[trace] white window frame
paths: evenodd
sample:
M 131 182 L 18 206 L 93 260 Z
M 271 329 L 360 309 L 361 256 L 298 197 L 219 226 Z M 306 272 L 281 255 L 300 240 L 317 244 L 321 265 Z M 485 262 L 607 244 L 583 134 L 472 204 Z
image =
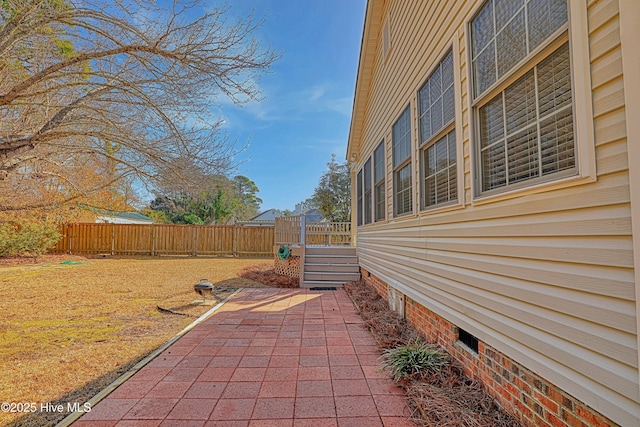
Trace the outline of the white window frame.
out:
M 365 162 L 362 169 L 363 176 L 362 177 L 363 181 L 362 185 L 363 191 L 363 225 L 369 224 L 373 222 L 373 181 L 372 172 L 373 156 L 370 156 Z M 369 185 L 367 188 L 367 180 Z
M 412 114 L 411 102 L 402 109 L 402 110 L 393 123 L 391 129 L 391 143 L 393 175 L 393 216 L 397 218 L 408 216 L 414 214 L 415 204 L 415 167 L 413 163 L 414 150 L 413 145 L 414 136 Z M 407 111 L 409 115 L 409 154 L 407 158 L 402 160 L 396 167 L 395 162 L 393 128 L 405 113 Z M 410 169 L 410 186 L 408 190 L 411 198 L 409 211 L 404 212 L 398 212 L 399 205 L 398 196 L 399 173 L 408 166 Z
M 438 59 L 426 74 L 426 78 L 416 91 L 417 117 L 417 127 L 418 165 L 419 207 L 420 211 L 432 213 L 464 206 L 464 168 L 462 123 L 461 98 L 460 61 L 459 38 L 454 36 Z M 439 131 L 431 135 L 428 141 L 422 144 L 420 108 L 420 92 L 435 70 L 442 62 L 451 51 L 453 62 L 454 119 L 444 124 Z M 456 199 L 443 203 L 427 206 L 425 204 L 424 174 L 425 170 L 424 157 L 426 149 L 454 130 L 456 150 Z
M 363 203 L 363 182 L 362 178 L 363 172 L 363 167 L 356 173 L 356 225 L 360 226 L 364 225 L 363 218 L 364 218 Z
M 382 139 L 380 143 L 375 148 L 372 155 L 373 161 L 373 202 L 373 222 L 380 222 L 386 220 L 387 210 L 386 165 L 386 150 L 385 139 Z M 382 164 L 382 177 L 376 181 L 375 176 L 375 172 L 378 165 L 375 158 L 377 150 L 381 148 L 382 153 L 382 157 L 380 160 Z M 382 216 L 378 218 L 378 212 L 377 208 L 379 203 L 382 203 Z M 382 200 L 379 200 L 378 195 L 378 188 L 382 188 L 383 194 Z
M 589 53 L 587 5 L 581 0 L 568 0 L 568 22 L 555 32 L 550 38 L 515 65 L 511 71 L 491 85 L 484 93 L 474 100 L 473 95 L 474 91 L 473 84 L 471 27 L 473 19 L 487 1 L 479 1 L 465 22 L 467 59 L 467 82 L 468 106 L 472 116 L 471 153 L 472 153 L 471 172 L 473 180 L 473 204 L 480 204 L 513 198 L 528 194 L 533 194 L 593 182 L 597 179 L 596 168 L 594 128 L 593 123 L 593 102 L 591 96 L 590 57 Z M 505 89 L 510 85 L 567 41 L 569 45 L 570 54 L 573 106 L 574 138 L 576 173 L 569 176 L 559 176 L 553 175 L 547 179 L 537 179 L 533 182 L 525 181 L 517 184 L 483 192 L 481 179 L 482 171 L 480 164 L 479 108 Z

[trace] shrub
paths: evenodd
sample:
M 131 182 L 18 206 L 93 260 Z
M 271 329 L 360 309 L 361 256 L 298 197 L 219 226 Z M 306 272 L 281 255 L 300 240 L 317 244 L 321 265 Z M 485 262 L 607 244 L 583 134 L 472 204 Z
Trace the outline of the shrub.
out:
M 438 372 L 450 362 L 447 353 L 440 349 L 435 345 L 423 343 L 417 339 L 408 344 L 385 350 L 382 355 L 383 359 L 382 365 L 393 377 L 395 381 L 399 381 L 407 377 L 417 374 L 430 374 Z
M 56 244 L 61 237 L 58 227 L 49 223 L 30 222 L 25 224 L 19 225 L 5 222 L 0 224 L 0 256 L 4 257 L 18 255 L 30 255 L 35 256 L 43 254 L 50 248 Z

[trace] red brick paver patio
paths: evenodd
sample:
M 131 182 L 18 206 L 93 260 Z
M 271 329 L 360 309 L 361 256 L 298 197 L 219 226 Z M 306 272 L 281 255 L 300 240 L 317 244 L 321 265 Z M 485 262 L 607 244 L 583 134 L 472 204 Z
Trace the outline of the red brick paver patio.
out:
M 407 418 L 406 401 L 401 389 L 379 370 L 379 350 L 369 331 L 364 328 L 362 320 L 354 311 L 354 306 L 344 290 L 320 291 L 260 288 L 244 290 L 205 321 L 198 325 L 118 388 L 75 423 L 74 427 L 101 426 L 199 426 L 415 426 Z

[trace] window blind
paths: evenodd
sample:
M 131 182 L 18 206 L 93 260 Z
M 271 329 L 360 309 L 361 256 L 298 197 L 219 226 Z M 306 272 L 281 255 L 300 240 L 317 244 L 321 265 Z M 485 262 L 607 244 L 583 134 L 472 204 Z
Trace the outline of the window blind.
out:
M 375 221 L 383 220 L 385 216 L 385 162 L 384 141 L 382 141 L 374 151 L 374 207 L 375 205 L 374 212 Z
M 410 109 L 407 107 L 393 126 L 392 131 L 393 159 L 394 168 L 400 165 L 411 156 L 411 137 L 410 114 Z
M 516 64 L 544 42 L 547 38 L 568 21 L 567 0 L 489 0 L 473 19 L 471 24 L 472 36 L 472 66 L 474 89 L 474 94 L 476 98 L 500 78 L 508 73 Z
M 569 47 L 567 42 L 502 92 L 479 109 L 481 148 L 481 159 L 483 178 L 483 191 L 485 191 L 574 168 L 576 164 L 574 138 Z
M 371 158 L 369 158 L 364 166 L 363 173 L 364 197 L 363 201 L 364 205 L 364 224 L 372 223 L 372 188 L 371 165 Z

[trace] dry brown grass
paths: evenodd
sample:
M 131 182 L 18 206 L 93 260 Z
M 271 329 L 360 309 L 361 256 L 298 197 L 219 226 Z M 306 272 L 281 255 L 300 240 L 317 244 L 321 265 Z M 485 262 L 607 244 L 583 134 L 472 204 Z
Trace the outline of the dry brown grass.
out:
M 264 262 L 256 259 L 210 258 L 93 258 L 59 256 L 41 258 L 37 264 L 31 260 L 5 263 L 0 270 L 0 402 L 34 402 L 38 405 L 48 402 L 82 404 L 147 354 L 167 341 L 210 307 L 189 304 L 199 299 L 193 290 L 193 284 L 206 277 L 218 288 L 218 297 L 222 297 L 234 287 L 264 286 L 254 281 L 237 277 L 237 273 L 247 267 Z M 0 425 L 51 425 L 66 415 L 38 412 L 18 420 L 20 414 L 0 413 Z M 161 311 L 157 307 L 185 314 L 176 315 Z M 68 265 L 59 263 L 65 259 L 81 263 Z
M 494 400 L 483 388 L 481 384 L 468 378 L 460 367 L 455 362 L 437 373 L 428 375 L 413 375 L 400 382 L 406 393 L 412 406 L 412 420 L 420 426 L 435 427 L 519 427 L 520 423 L 516 419 L 502 411 Z M 345 284 L 345 289 L 353 301 L 357 310 L 382 348 L 389 348 L 407 344 L 420 335 L 393 311 L 389 309 L 387 302 L 380 297 L 373 288 L 360 281 Z

